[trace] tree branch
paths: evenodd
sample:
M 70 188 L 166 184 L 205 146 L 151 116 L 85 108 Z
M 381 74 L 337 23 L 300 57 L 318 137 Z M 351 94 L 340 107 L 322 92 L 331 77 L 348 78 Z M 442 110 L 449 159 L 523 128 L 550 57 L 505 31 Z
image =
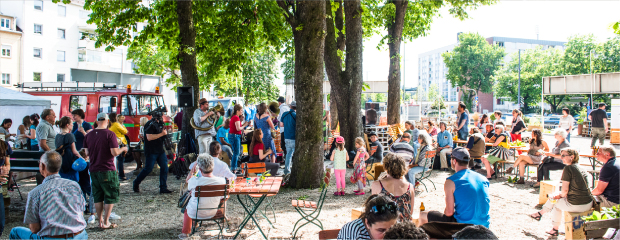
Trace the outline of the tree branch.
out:
M 279 0 L 277 1 L 276 1 L 278 5 L 285 13 L 284 14 L 287 21 L 292 27 L 296 27 L 295 15 L 289 11 L 289 7 L 288 2 L 287 0 Z M 294 10 L 294 7 L 293 8 Z

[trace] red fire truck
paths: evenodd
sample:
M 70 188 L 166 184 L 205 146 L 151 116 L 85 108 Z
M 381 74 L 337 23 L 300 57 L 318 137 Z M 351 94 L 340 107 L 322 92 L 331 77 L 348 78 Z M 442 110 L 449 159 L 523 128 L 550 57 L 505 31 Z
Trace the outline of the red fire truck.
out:
M 126 116 L 124 124 L 128 131 L 128 136 L 130 140 L 130 147 L 134 147 L 138 144 L 139 140 L 140 119 L 143 117 L 152 118 L 146 114 L 159 107 L 165 110 L 165 106 L 163 96 L 159 92 L 159 87 L 156 87 L 155 92 L 140 91 L 132 90 L 131 85 L 128 85 L 124 88 L 113 83 L 58 82 L 50 82 L 46 83 L 36 82 L 28 82 L 20 86 L 23 92 L 46 99 L 51 100 L 51 107 L 55 112 L 58 119 L 65 116 L 71 117 L 71 111 L 78 109 L 84 110 L 85 114 L 85 120 L 92 124 L 95 122 L 97 114 L 102 112 L 107 113 L 116 113 Z M 170 117 L 164 114 L 163 117 L 167 131 L 172 134 L 173 125 Z

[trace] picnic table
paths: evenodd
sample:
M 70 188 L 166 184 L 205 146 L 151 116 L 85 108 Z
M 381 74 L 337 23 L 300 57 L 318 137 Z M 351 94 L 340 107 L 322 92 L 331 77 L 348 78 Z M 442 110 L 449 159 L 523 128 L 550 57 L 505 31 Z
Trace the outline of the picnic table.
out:
M 238 177 L 234 183 L 234 188 L 229 189 L 229 195 L 236 195 L 239 202 L 247 214 L 246 216 L 239 226 L 238 230 L 233 239 L 237 239 L 238 236 L 250 219 L 252 220 L 265 239 L 268 239 L 258 223 L 254 217 L 254 215 L 264 200 L 268 195 L 274 195 L 279 192 L 282 181 L 282 177 L 266 177 L 263 183 L 255 183 L 251 181 L 250 184 L 246 183 L 246 178 L 242 177 Z M 252 201 L 247 205 L 254 205 L 252 206 L 246 206 L 244 202 L 246 202 L 241 200 L 241 195 L 245 195 L 249 197 L 249 195 L 262 195 L 256 202 Z

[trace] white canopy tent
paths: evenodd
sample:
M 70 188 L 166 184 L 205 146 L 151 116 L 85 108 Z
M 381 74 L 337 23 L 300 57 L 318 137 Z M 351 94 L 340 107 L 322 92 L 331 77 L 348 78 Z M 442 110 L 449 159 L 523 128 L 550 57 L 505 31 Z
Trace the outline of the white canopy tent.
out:
M 28 94 L 12 90 L 0 86 L 0 121 L 6 118 L 12 119 L 13 124 L 9 130 L 12 134 L 17 132 L 18 125 L 21 125 L 23 117 L 35 113 L 41 114 L 43 109 L 50 108 L 51 104 L 51 101 Z

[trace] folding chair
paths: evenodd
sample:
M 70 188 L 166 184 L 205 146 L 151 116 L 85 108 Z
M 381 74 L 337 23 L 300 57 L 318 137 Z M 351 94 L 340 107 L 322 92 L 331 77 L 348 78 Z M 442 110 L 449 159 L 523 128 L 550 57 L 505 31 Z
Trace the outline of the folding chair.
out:
M 273 206 L 272 202 L 276 195 L 274 194 L 268 194 L 267 196 L 266 203 L 264 211 L 259 209 L 259 213 L 269 222 L 272 227 L 276 220 L 275 208 Z M 263 162 L 256 163 L 243 163 L 243 171 L 248 173 L 248 177 L 251 174 L 255 175 L 256 174 L 261 174 L 266 172 L 266 164 Z M 266 215 L 267 207 L 271 208 L 273 216 L 273 224 Z M 259 194 L 249 194 L 249 199 L 254 204 L 253 198 L 259 198 L 263 196 Z
M 427 191 L 427 187 L 423 181 L 424 180 L 428 180 L 433 186 L 436 191 L 436 188 L 434 183 L 430 178 L 431 174 L 433 170 L 432 167 L 434 163 L 436 152 L 437 151 L 426 151 L 425 162 L 430 161 L 430 165 L 431 167 L 425 171 L 421 172 L 421 176 L 418 178 L 416 178 L 418 182 L 419 182 L 425 187 L 425 191 Z M 419 165 L 423 165 L 425 164 L 421 164 Z
M 330 230 L 325 230 L 319 231 L 319 240 L 336 239 L 338 238 L 338 235 L 340 231 L 340 229 L 332 229 Z
M 318 202 L 315 202 L 303 200 L 292 200 L 292 205 L 302 218 L 297 221 L 294 226 L 292 234 L 293 238 L 296 238 L 296 235 L 299 229 L 310 223 L 311 223 L 317 226 L 323 231 L 323 226 L 321 222 L 318 218 L 322 209 L 327 193 L 327 190 L 331 176 L 330 172 L 328 171 L 325 176 L 323 180 L 324 184 L 321 186 L 322 190 L 320 197 Z M 304 219 L 306 223 L 297 226 Z
M 192 220 L 192 231 L 190 235 L 195 233 L 200 226 L 201 226 L 203 221 L 213 221 L 218 225 L 219 231 L 218 237 L 222 237 L 223 227 L 220 223 L 221 222 L 222 224 L 227 223 L 226 212 L 226 202 L 228 198 L 229 184 L 228 180 L 226 180 L 226 184 L 222 185 L 211 185 L 197 186 L 195 189 L 195 194 L 193 196 L 197 198 L 197 209 L 195 217 L 189 216 Z M 216 208 L 200 208 L 200 200 L 204 197 L 223 197 L 220 202 Z M 217 211 L 215 215 L 207 219 L 202 219 L 198 217 L 198 212 L 206 210 L 215 210 Z

